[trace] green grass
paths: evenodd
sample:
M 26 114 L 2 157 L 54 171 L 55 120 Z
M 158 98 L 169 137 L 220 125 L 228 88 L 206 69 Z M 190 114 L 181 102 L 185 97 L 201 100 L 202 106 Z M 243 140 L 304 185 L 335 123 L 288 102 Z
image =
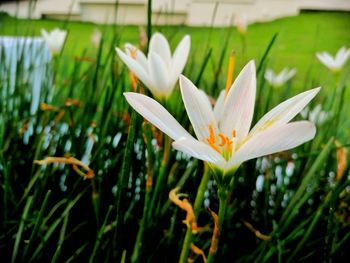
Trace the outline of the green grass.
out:
M 303 12 L 299 16 L 283 18 L 275 21 L 263 23 L 256 23 L 249 26 L 247 37 L 247 59 L 260 59 L 273 34 L 278 33 L 278 38 L 271 52 L 269 66 L 278 71 L 285 67 L 297 67 L 296 86 L 298 90 L 310 88 L 305 86 L 305 78 L 314 78 L 320 82 L 324 81 L 324 75 L 327 75 L 327 69 L 316 60 L 315 55 L 316 51 L 327 51 L 334 54 L 342 46 L 350 46 L 350 12 Z M 0 35 L 34 35 L 39 36 L 41 27 L 48 30 L 58 27 L 67 27 L 69 32 L 64 53 L 71 57 L 77 56 L 85 50 L 90 54 L 94 54 L 95 50 L 91 43 L 91 35 L 96 27 L 106 34 L 106 42 L 111 41 L 111 37 L 116 32 L 118 39 L 115 45 L 122 46 L 124 42 L 138 43 L 139 27 L 131 26 L 106 26 L 89 23 L 56 21 L 50 20 L 19 20 L 6 16 L 0 16 Z M 190 34 L 192 41 L 192 50 L 190 59 L 194 60 L 196 65 L 201 62 L 207 51 L 204 45 L 209 40 L 208 46 L 213 48 L 212 57 L 218 58 L 223 47 L 223 43 L 229 29 L 223 28 L 205 28 L 165 26 L 152 29 L 162 31 L 171 41 L 174 47 L 184 34 Z M 237 51 L 237 61 L 236 74 L 246 61 L 242 60 L 241 53 L 242 45 L 241 40 L 236 30 L 232 30 L 227 48 Z M 214 76 L 212 67 L 207 67 L 203 78 L 208 81 Z M 225 56 L 225 66 L 229 56 Z M 208 34 L 212 30 L 210 40 Z M 312 67 L 311 76 L 309 71 Z M 220 86 L 224 85 L 224 80 Z

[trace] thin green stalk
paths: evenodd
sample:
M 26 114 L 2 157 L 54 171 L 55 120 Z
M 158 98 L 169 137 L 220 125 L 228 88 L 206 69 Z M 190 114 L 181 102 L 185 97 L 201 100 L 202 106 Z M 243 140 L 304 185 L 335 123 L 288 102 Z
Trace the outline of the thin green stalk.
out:
M 19 245 L 20 247 L 20 242 L 25 225 L 25 222 L 27 218 L 29 210 L 30 209 L 33 198 L 33 196 L 29 196 L 26 203 L 24 210 L 22 214 L 21 220 L 19 226 L 18 233 L 17 231 L 15 242 L 13 251 L 12 258 L 11 262 L 15 262 L 18 253 Z
M 61 254 L 62 246 L 65 239 L 67 225 L 68 223 L 68 221 L 69 211 L 64 218 L 64 219 L 60 233 L 58 244 L 58 245 L 55 252 L 53 257 L 51 261 L 51 263 L 53 263 L 57 262 L 58 259 L 60 254 Z
M 105 219 L 97 235 L 96 241 L 94 245 L 92 253 L 89 260 L 90 263 L 93 262 L 96 255 L 97 250 L 99 246 L 103 235 L 105 231 L 108 219 L 111 211 L 112 211 L 113 207 L 114 206 L 109 206 L 109 208 L 105 217 Z
M 206 164 L 204 168 L 204 173 L 198 189 L 197 192 L 194 205 L 194 211 L 196 219 L 197 219 L 202 205 L 204 200 L 204 194 L 207 188 L 208 182 L 211 176 L 209 167 Z M 183 244 L 180 256 L 180 258 L 179 262 L 182 263 L 186 263 L 189 255 L 190 249 L 192 243 L 193 235 L 191 227 L 188 227 L 186 233 Z
M 326 159 L 331 151 L 333 147 L 334 140 L 332 137 L 319 155 L 313 163 L 309 170 L 304 177 L 298 189 L 283 214 L 281 220 L 281 227 L 283 223 L 283 227 L 280 230 L 281 232 L 288 227 L 291 222 L 298 214 L 301 207 L 307 199 L 312 193 L 312 191 L 306 193 L 306 189 L 312 180 L 315 179 L 319 180 L 319 175 L 318 177 L 317 171 L 323 166 Z
M 166 184 L 168 163 L 169 159 L 170 150 L 171 144 L 169 136 L 165 136 L 165 143 L 163 157 L 161 165 L 159 172 L 159 175 L 157 179 L 155 188 L 153 194 L 148 215 L 148 219 L 151 219 L 154 215 L 155 208 L 156 204 L 159 200 L 158 200 L 161 193 L 165 184 Z
M 133 252 L 131 259 L 131 262 L 134 263 L 139 262 L 139 259 L 142 246 L 143 242 L 143 239 L 145 231 L 147 224 L 147 215 L 149 204 L 150 199 L 151 187 L 147 186 L 147 182 L 146 185 L 145 202 L 143 210 L 143 216 L 140 225 L 135 244 Z
M 120 229 L 124 216 L 122 206 L 122 197 L 126 190 L 127 186 L 127 181 L 129 177 L 131 169 L 131 163 L 133 151 L 133 145 L 135 140 L 136 134 L 137 118 L 138 116 L 134 110 L 131 115 L 131 123 L 129 127 L 128 137 L 127 139 L 124 153 L 122 169 L 118 181 L 116 198 L 115 202 L 116 212 L 116 226 L 113 239 L 113 245 L 114 257 L 119 253 L 121 248 L 118 248 L 120 243 L 119 243 L 122 239 L 117 237 L 120 231 Z
M 214 262 L 217 252 L 221 234 L 223 229 L 223 225 L 225 218 L 227 207 L 228 201 L 227 196 L 228 198 L 228 192 L 225 188 L 219 187 L 218 191 L 219 203 L 218 223 L 219 231 L 220 231 L 220 235 L 215 238 L 217 239 L 213 241 L 217 244 L 212 244 L 208 256 L 207 263 L 211 263 Z
M 42 225 L 44 212 L 50 195 L 51 194 L 51 190 L 48 190 L 44 198 L 44 201 L 43 201 L 39 212 L 37 218 L 36 216 L 35 224 L 34 228 L 29 239 L 29 242 L 25 249 L 23 254 L 23 258 L 25 258 L 30 249 L 33 245 L 34 242 L 33 241 L 37 234 L 39 230 Z
M 263 67 L 266 61 L 268 55 L 275 42 L 278 35 L 278 33 L 275 33 L 269 43 L 259 63 L 257 69 L 257 73 L 256 73 L 258 76 Z
M 147 174 L 145 194 L 145 199 L 144 203 L 142 220 L 141 220 L 136 240 L 133 252 L 131 259 L 131 262 L 139 262 L 140 253 L 142 248 L 143 240 L 145 231 L 148 225 L 147 216 L 151 195 L 152 186 L 153 170 L 153 148 L 151 140 L 152 140 L 152 132 L 151 127 L 149 123 L 144 123 L 142 127 L 144 132 L 144 140 L 146 145 L 147 153 Z

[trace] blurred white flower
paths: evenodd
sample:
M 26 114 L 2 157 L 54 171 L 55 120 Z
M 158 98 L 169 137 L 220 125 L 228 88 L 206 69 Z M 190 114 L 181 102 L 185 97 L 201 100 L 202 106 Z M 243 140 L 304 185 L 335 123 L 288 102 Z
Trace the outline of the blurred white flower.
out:
M 129 104 L 140 114 L 150 122 L 174 140 L 172 145 L 176 149 L 196 158 L 207 162 L 226 174 L 236 170 L 243 162 L 258 157 L 290 149 L 314 138 L 316 131 L 314 124 L 308 121 L 301 121 L 289 122 L 311 101 L 321 88 L 316 88 L 302 93 L 287 100 L 278 105 L 260 119 L 251 130 L 256 92 L 256 76 L 255 65 L 252 60 L 243 69 L 227 93 L 223 89 L 213 109 L 204 93 L 200 92 L 189 79 L 183 76 L 180 77 L 180 88 L 183 102 L 197 139 L 188 133 L 164 107 L 154 100 L 142 94 L 128 92 L 124 94 Z
M 274 87 L 280 87 L 284 85 L 287 81 L 294 77 L 296 73 L 296 69 L 295 68 L 291 69 L 285 68 L 278 74 L 275 74 L 273 70 L 269 69 L 267 69 L 264 76 L 267 81 Z
M 48 33 L 45 29 L 41 29 L 41 34 L 48 46 L 52 54 L 55 55 L 60 53 L 64 44 L 67 35 L 67 31 L 62 30 L 58 28 L 55 28 L 55 29 L 49 32 Z
M 246 15 L 244 14 L 237 14 L 234 19 L 234 24 L 237 28 L 238 32 L 242 35 L 245 35 L 247 30 L 248 24 L 248 19 Z
M 303 118 L 308 118 L 310 121 L 319 125 L 321 125 L 326 122 L 329 118 L 329 113 L 325 111 L 322 110 L 322 108 L 321 104 L 316 105 L 311 111 L 309 107 L 306 108 L 300 113 Z
M 340 48 L 335 56 L 336 57 L 331 56 L 328 52 L 324 52 L 316 53 L 316 56 L 322 64 L 323 64 L 329 69 L 334 72 L 336 72 L 340 71 L 350 56 L 350 48 L 343 47 L 341 48 Z
M 91 41 L 95 47 L 99 47 L 101 39 L 102 39 L 102 34 L 100 30 L 99 29 L 95 29 L 92 34 L 91 37 Z
M 125 53 L 118 48 L 115 49 L 121 59 L 136 76 L 152 93 L 158 99 L 166 98 L 170 96 L 180 75 L 186 64 L 190 49 L 190 35 L 185 35 L 176 48 L 172 56 L 171 53 L 168 41 L 161 33 L 156 33 L 152 35 L 149 46 L 148 58 L 138 49 L 130 44 L 125 44 Z

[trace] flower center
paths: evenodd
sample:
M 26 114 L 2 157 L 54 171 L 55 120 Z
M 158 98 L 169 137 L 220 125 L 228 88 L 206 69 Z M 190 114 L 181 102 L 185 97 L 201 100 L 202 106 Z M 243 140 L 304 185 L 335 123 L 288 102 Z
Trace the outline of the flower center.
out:
M 127 48 L 130 52 L 130 56 L 134 59 L 136 60 L 137 54 L 137 48 L 133 47 L 127 47 Z
M 209 128 L 209 135 L 206 139 L 206 140 L 210 147 L 211 147 L 216 151 L 222 155 L 226 160 L 230 159 L 235 148 L 236 140 L 236 131 L 232 129 L 231 139 L 226 135 L 220 132 L 216 135 L 213 127 L 211 124 L 207 127 Z

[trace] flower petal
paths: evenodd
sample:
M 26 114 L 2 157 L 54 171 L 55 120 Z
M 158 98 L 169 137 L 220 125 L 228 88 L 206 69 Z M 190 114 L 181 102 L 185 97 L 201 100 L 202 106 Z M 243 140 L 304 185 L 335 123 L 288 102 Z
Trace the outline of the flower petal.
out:
M 160 56 L 163 60 L 165 63 L 168 69 L 171 63 L 171 53 L 168 41 L 167 40 L 164 36 L 164 35 L 158 32 L 157 32 L 153 34 L 150 40 L 149 48 L 149 52 L 153 52 Z M 149 53 L 148 56 L 149 58 Z
M 210 124 L 214 130 L 217 130 L 217 124 L 213 112 L 211 108 L 205 100 L 198 89 L 194 85 L 191 81 L 182 75 L 180 77 L 180 85 L 182 97 L 187 113 L 192 125 L 198 140 L 203 141 L 210 136 L 209 129 Z
M 222 155 L 217 152 L 208 145 L 193 138 L 184 137 L 179 139 L 172 143 L 172 144 L 175 149 L 185 153 L 195 158 L 208 162 L 212 163 L 217 166 L 221 168 L 225 168 L 226 161 L 222 156 Z
M 166 66 L 163 60 L 158 54 L 153 52 L 149 52 L 149 56 L 148 57 L 150 74 L 155 87 L 157 91 L 160 96 L 164 96 L 166 97 L 170 95 L 172 91 L 172 87 L 169 86 L 169 74 Z
M 170 84 L 171 86 L 175 85 L 186 64 L 190 50 L 191 40 L 189 35 L 185 35 L 178 45 L 175 50 L 172 58 L 172 62 L 170 72 Z
M 297 115 L 316 95 L 319 92 L 320 88 L 316 88 L 299 94 L 281 103 L 271 110 L 261 118 L 251 131 L 248 136 L 252 136 L 257 133 L 276 125 L 277 126 L 282 125 L 287 123 Z
M 152 82 L 148 75 L 143 66 L 142 66 L 134 59 L 125 54 L 125 53 L 118 48 L 116 48 L 116 51 L 120 58 L 135 75 L 141 81 L 150 89 L 152 93 L 156 92 L 156 91 Z
M 219 120 L 220 116 L 222 115 L 223 107 L 225 100 L 225 95 L 226 91 L 224 90 L 223 89 L 220 93 L 218 98 L 215 104 L 214 109 L 214 115 L 216 120 Z
M 243 144 L 228 162 L 226 169 L 239 165 L 245 161 L 255 158 L 259 157 L 294 148 L 314 138 L 316 131 L 314 124 L 308 121 L 299 121 L 286 124 L 282 126 L 277 126 L 257 134 Z
M 254 61 L 250 61 L 243 69 L 236 79 L 226 97 L 223 110 L 221 116 L 219 123 L 219 129 L 225 134 L 231 134 L 234 129 L 239 140 L 243 138 L 248 134 L 251 124 L 253 116 L 255 100 L 256 90 L 256 78 L 255 65 Z
M 146 72 L 148 72 L 148 61 L 145 55 L 136 47 L 129 43 L 126 43 L 125 46 L 125 52 L 128 56 L 132 57 L 132 52 L 135 51 L 136 56 L 135 58 L 138 63 L 143 67 Z
M 270 69 L 267 69 L 265 72 L 264 77 L 269 83 L 273 85 L 274 83 L 275 76 L 274 72 Z
M 177 121 L 163 106 L 153 99 L 144 95 L 136 93 L 129 92 L 125 92 L 124 95 L 129 104 L 141 115 L 147 120 L 155 126 L 174 140 L 177 140 L 182 137 L 186 137 L 193 138 Z

